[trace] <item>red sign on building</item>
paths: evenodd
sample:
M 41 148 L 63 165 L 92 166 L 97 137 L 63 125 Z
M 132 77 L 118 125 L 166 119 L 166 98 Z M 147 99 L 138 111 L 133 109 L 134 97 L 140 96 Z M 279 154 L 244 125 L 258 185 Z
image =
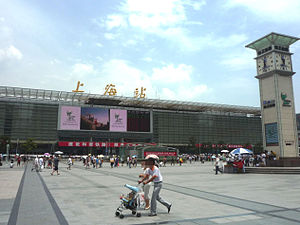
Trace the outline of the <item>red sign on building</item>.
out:
M 177 156 L 177 152 L 144 152 L 144 156 L 146 156 L 152 154 L 159 156 Z

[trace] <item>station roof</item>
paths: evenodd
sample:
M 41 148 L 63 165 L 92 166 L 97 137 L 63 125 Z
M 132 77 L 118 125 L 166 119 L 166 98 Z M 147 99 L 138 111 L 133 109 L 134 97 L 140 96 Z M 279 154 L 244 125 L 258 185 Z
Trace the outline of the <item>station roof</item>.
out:
M 285 47 L 289 47 L 290 45 L 294 43 L 298 40 L 300 40 L 300 38 L 290 36 L 272 32 L 272 33 L 269 34 L 247 45 L 246 46 L 246 47 L 251 48 L 257 51 L 270 46 L 273 45 L 281 46 Z
M 15 99 L 31 101 L 44 102 L 44 103 L 51 102 L 59 104 L 81 104 L 104 105 L 143 108 L 158 109 L 182 111 L 207 112 L 218 112 L 237 113 L 257 115 L 261 114 L 260 107 L 255 107 L 221 104 L 207 103 L 184 101 L 140 98 L 136 98 L 119 96 L 109 96 L 105 95 L 74 92 L 70 92 L 50 90 L 36 89 L 4 86 L 0 86 L 0 99 Z

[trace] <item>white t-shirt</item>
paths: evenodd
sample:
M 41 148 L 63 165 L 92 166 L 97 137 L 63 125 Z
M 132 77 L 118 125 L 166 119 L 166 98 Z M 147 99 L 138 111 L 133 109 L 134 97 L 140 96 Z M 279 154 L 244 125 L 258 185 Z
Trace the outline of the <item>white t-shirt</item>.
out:
M 159 169 L 158 169 L 155 165 L 153 170 L 149 168 L 147 168 L 145 173 L 151 176 L 151 177 L 155 175 L 156 177 L 153 181 L 154 183 L 158 182 L 162 182 L 163 180 L 163 178 L 161 174 Z

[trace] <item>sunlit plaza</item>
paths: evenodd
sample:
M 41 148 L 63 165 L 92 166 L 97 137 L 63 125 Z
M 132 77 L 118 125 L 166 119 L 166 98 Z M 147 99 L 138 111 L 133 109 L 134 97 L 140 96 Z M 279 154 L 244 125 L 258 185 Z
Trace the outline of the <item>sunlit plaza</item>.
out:
M 0 206 L 1 211 L 0 218 L 0 224 L 23 224 L 125 224 L 299 224 L 300 220 L 300 200 L 299 190 L 300 182 L 297 175 L 259 174 L 221 174 L 215 175 L 213 164 L 209 162 L 202 163 L 196 162 L 172 166 L 168 163 L 166 167 L 160 167 L 164 182 L 161 196 L 173 204 L 169 215 L 166 208 L 159 204 L 156 218 L 148 216 L 149 210 L 140 210 L 142 217 L 137 217 L 129 210 L 125 210 L 123 219 L 115 216 L 115 212 L 120 203 L 120 194 L 126 194 L 130 191 L 123 185 L 128 184 L 137 186 L 138 175 L 142 170 L 139 165 L 135 168 L 129 169 L 126 165 L 111 169 L 108 163 L 102 168 L 85 169 L 82 162 L 76 162 L 71 170 L 67 170 L 67 164 L 61 163 L 59 176 L 51 176 L 49 168 L 39 172 L 31 171 L 29 164 L 23 176 L 23 168 L 1 168 L 0 175 L 1 183 L 6 185 L 1 185 Z

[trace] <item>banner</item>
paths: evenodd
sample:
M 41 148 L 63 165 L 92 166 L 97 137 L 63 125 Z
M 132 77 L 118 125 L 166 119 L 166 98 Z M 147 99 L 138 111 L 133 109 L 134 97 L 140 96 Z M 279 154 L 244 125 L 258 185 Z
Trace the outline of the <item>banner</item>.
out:
M 111 109 L 110 110 L 110 131 L 115 131 L 126 132 L 127 130 L 127 110 Z
M 130 146 L 128 147 L 137 146 L 143 146 L 143 144 L 128 143 L 122 142 L 76 142 L 64 141 L 60 141 L 59 143 L 58 141 L 58 146 L 63 147 L 119 147 Z
M 79 130 L 80 128 L 80 119 L 81 111 L 80 107 L 66 106 L 62 106 L 61 108 L 60 127 L 59 129 L 64 130 Z
M 152 154 L 159 156 L 177 156 L 177 152 L 144 152 L 144 156 L 146 156 Z

